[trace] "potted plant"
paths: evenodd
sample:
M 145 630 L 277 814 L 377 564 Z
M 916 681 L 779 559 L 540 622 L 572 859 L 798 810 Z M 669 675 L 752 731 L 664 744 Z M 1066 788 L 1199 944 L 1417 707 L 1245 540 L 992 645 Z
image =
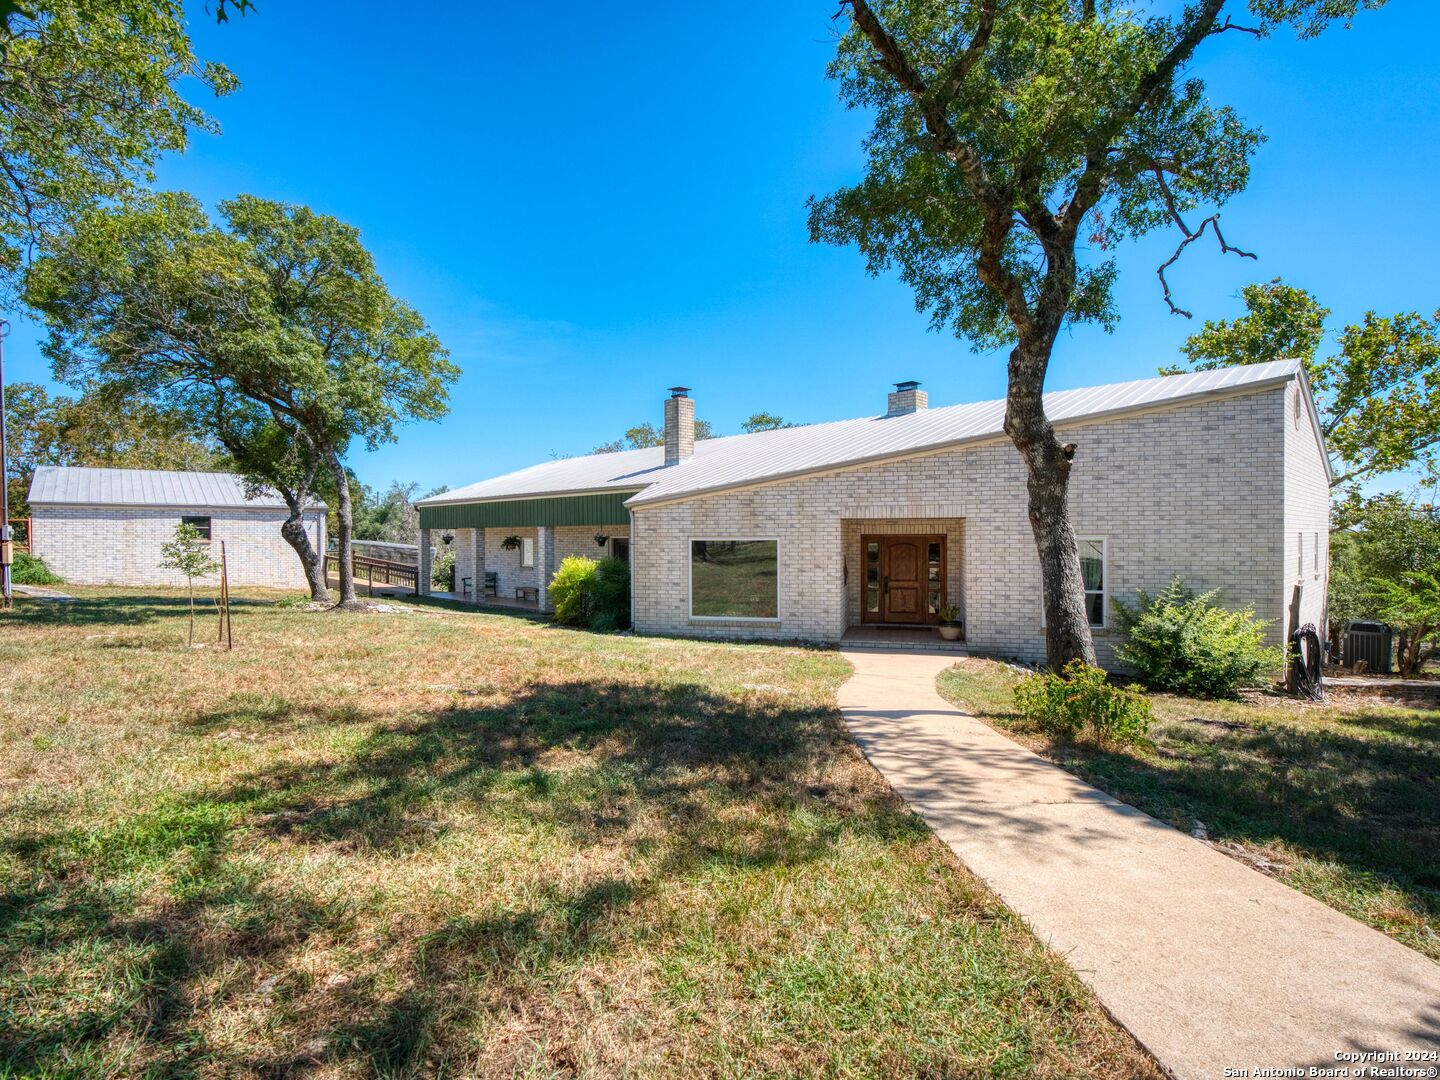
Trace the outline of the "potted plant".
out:
M 501 547 L 506 550 L 518 550 L 521 546 L 521 538 L 517 535 L 511 535 L 504 538 L 501 542 Z
M 958 608 L 953 605 L 945 605 L 940 608 L 938 613 L 940 621 L 938 629 L 941 637 L 948 641 L 955 641 L 960 639 L 963 633 L 964 624 Z

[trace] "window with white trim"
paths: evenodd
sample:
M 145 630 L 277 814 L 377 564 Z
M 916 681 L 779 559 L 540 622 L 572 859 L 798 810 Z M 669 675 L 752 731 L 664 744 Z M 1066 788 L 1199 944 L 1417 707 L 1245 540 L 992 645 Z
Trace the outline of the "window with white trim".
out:
M 533 568 L 535 565 L 535 538 L 531 537 L 522 537 L 520 548 L 520 566 L 523 568 Z
M 772 619 L 778 618 L 778 541 L 773 539 L 695 539 L 690 541 L 690 613 L 693 618 Z
M 1101 537 L 1077 537 L 1088 620 L 1092 627 L 1101 628 L 1105 627 L 1105 608 L 1107 567 L 1106 562 L 1106 540 Z

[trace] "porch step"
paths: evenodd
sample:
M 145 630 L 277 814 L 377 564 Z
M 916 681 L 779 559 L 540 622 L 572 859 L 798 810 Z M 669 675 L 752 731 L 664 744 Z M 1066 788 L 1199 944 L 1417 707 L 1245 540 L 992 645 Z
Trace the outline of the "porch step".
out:
M 886 651 L 913 651 L 965 656 L 972 655 L 971 650 L 962 642 L 948 642 L 938 637 L 927 639 L 917 634 L 913 636 L 908 635 L 882 636 L 871 634 L 857 636 L 847 633 L 839 643 L 841 648 Z

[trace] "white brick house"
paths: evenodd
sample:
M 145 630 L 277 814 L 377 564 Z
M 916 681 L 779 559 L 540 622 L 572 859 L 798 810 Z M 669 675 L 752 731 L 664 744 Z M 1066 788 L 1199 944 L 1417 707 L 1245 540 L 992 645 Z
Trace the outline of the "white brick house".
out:
M 306 589 L 306 581 L 298 557 L 279 531 L 289 513 L 279 495 L 268 491 L 247 499 L 243 479 L 230 474 L 128 469 L 44 466 L 37 468 L 30 490 L 32 551 L 66 582 L 75 584 L 185 585 L 179 573 L 160 569 L 160 546 L 173 538 L 177 524 L 187 519 L 208 538 L 216 562 L 224 540 L 230 585 Z M 306 511 L 306 528 L 317 551 L 325 551 L 325 505 L 317 502 Z
M 666 402 L 666 447 L 558 460 L 422 500 L 421 531 L 443 530 L 457 546 L 457 573 L 481 582 L 485 571 L 498 572 L 501 595 L 544 584 L 565 553 L 604 554 L 619 540 L 632 566 L 634 623 L 643 634 L 835 642 L 854 628 L 908 628 L 935 624 L 943 605 L 959 608 L 969 649 L 1036 660 L 1044 651 L 1039 566 L 1027 517 L 1024 466 L 1002 430 L 1003 400 L 929 409 L 924 390 L 904 382 L 889 396 L 885 413 L 862 419 L 694 442 L 692 401 L 681 388 Z M 1081 543 L 1098 652 L 1109 663 L 1117 643 L 1110 601 L 1161 588 L 1176 574 L 1196 590 L 1222 588 L 1227 604 L 1254 606 L 1278 643 L 1293 624 L 1323 625 L 1328 568 L 1329 463 L 1301 365 L 1287 361 L 1051 393 L 1045 405 L 1065 440 L 1079 445 L 1069 491 L 1072 516 Z M 523 552 L 498 546 L 511 534 L 524 538 Z

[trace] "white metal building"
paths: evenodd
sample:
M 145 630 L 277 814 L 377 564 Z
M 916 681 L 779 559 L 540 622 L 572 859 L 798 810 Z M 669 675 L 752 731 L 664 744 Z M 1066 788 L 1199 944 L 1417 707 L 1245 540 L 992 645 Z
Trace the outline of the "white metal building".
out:
M 244 480 L 233 474 L 130 469 L 44 466 L 37 469 L 28 495 L 31 508 L 31 550 L 66 582 L 78 584 L 184 585 L 181 575 L 161 568 L 160 546 L 173 538 L 176 526 L 183 521 L 192 523 L 211 544 L 216 561 L 224 540 L 230 584 L 302 589 L 307 586 L 299 559 L 279 531 L 288 513 L 282 498 L 272 490 L 247 495 Z M 306 509 L 306 528 L 317 551 L 325 551 L 325 505 L 318 502 Z

